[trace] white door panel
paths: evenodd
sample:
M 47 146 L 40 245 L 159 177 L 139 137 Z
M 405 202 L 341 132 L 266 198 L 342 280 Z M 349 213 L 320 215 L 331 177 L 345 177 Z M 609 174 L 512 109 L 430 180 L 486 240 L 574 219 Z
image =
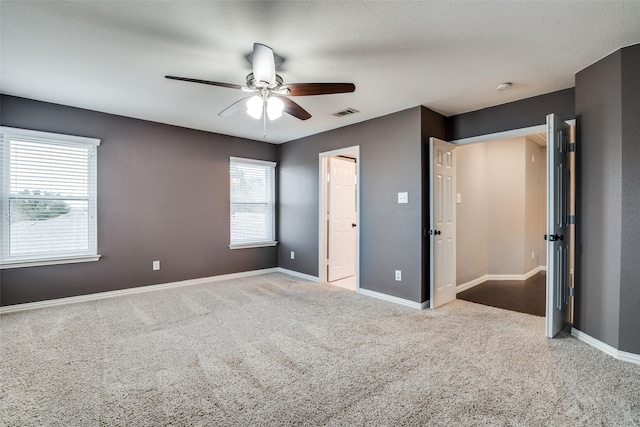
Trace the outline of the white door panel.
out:
M 454 300 L 456 296 L 456 215 L 455 205 L 456 177 L 455 145 L 435 138 L 430 138 L 430 163 L 431 167 L 430 182 L 430 245 L 431 249 L 430 282 L 431 287 L 430 298 L 431 308 L 435 308 Z
M 569 159 L 570 127 L 555 114 L 549 114 L 547 118 L 547 213 L 547 275 L 546 318 L 546 334 L 547 338 L 553 338 L 568 324 L 569 286 L 569 190 L 570 178 Z
M 355 275 L 356 222 L 356 183 L 355 179 L 356 165 L 353 160 L 331 157 L 328 162 L 330 176 L 328 188 L 328 257 L 329 261 L 328 270 L 328 281 L 331 282 Z

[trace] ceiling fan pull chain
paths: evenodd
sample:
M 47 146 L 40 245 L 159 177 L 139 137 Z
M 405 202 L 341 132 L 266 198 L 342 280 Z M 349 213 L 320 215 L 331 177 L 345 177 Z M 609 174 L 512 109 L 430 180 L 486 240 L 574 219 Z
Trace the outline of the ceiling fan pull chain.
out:
M 262 113 L 263 121 L 263 138 L 266 139 L 266 125 L 267 105 L 267 100 L 265 96 L 263 94 L 263 115 Z

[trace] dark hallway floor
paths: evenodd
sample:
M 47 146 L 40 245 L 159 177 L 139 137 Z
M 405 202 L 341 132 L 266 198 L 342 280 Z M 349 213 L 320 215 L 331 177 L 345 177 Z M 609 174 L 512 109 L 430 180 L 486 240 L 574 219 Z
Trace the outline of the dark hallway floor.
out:
M 546 292 L 546 272 L 542 271 L 525 281 L 488 281 L 472 288 L 457 294 L 457 298 L 472 302 L 529 314 L 540 316 L 545 316 Z

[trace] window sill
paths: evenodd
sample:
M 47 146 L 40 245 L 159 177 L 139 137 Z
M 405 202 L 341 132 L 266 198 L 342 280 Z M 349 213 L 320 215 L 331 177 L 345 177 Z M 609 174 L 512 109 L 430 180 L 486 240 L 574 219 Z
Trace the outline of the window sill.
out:
M 13 261 L 7 262 L 0 264 L 0 269 L 20 268 L 27 267 L 45 266 L 50 265 L 66 264 L 98 261 L 101 257 L 101 255 L 96 255 L 92 256 L 84 256 L 72 257 L 49 259 L 38 260 L 28 261 Z
M 229 248 L 233 250 L 238 249 L 253 248 L 266 247 L 270 247 L 275 246 L 279 243 L 276 241 L 269 241 L 267 242 L 255 242 L 247 243 L 231 244 L 230 243 Z

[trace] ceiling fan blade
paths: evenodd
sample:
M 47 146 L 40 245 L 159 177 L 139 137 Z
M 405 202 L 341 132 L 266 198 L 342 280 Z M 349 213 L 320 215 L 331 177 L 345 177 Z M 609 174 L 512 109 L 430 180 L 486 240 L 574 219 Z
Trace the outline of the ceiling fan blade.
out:
M 276 75 L 274 54 L 272 49 L 264 44 L 254 43 L 252 60 L 253 62 L 253 73 L 254 77 L 257 82 L 265 82 L 270 85 L 275 83 Z
M 355 85 L 352 83 L 295 83 L 285 85 L 289 90 L 289 96 L 303 96 L 318 95 L 333 94 L 353 92 L 355 91 Z
M 240 85 L 217 82 L 190 78 L 173 76 L 165 76 L 165 78 L 170 79 L 184 81 L 204 84 L 223 87 L 235 89 L 240 89 L 243 87 Z
M 246 103 L 249 98 L 251 98 L 251 96 L 247 97 L 245 97 L 237 101 L 226 108 L 219 113 L 218 116 L 224 117 L 229 116 L 243 110 L 246 110 Z
M 285 112 L 301 120 L 306 120 L 312 117 L 310 113 L 309 113 L 303 108 L 299 105 L 293 101 L 285 97 L 278 97 L 285 103 L 284 112 Z

